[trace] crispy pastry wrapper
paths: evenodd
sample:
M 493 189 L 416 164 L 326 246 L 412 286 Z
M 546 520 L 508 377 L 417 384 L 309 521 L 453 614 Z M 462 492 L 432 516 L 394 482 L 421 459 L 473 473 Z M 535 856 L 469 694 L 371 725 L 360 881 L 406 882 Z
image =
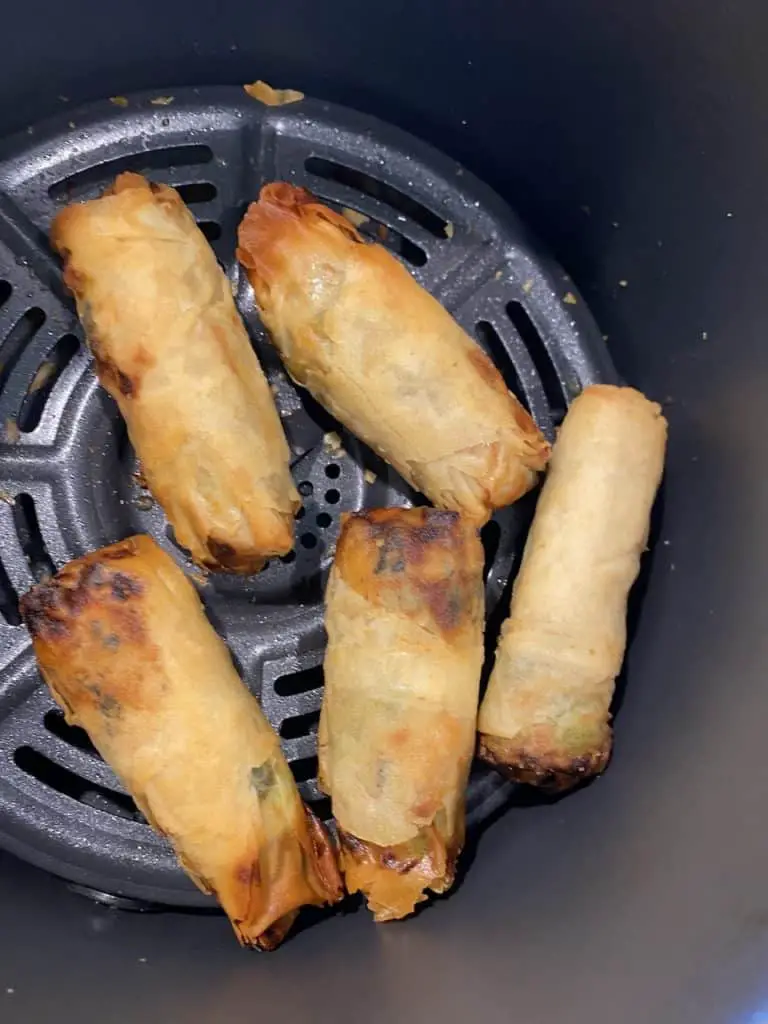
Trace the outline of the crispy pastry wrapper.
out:
M 365 242 L 350 221 L 319 203 L 309 192 L 283 182 L 266 185 L 240 225 L 238 257 L 249 274 L 263 319 L 293 378 L 305 387 L 343 423 L 396 468 L 410 484 L 425 494 L 437 507 L 463 512 L 482 524 L 495 509 L 511 503 L 532 487 L 548 459 L 549 447 L 526 411 L 508 390 L 494 364 L 439 303 L 415 281 L 402 264 L 382 246 Z
M 327 653 L 325 663 L 325 686 L 319 732 L 320 785 L 331 797 L 340 837 L 342 866 L 349 891 L 363 891 L 378 922 L 408 915 L 426 896 L 426 889 L 441 893 L 452 886 L 457 857 L 463 845 L 465 789 L 474 746 L 479 680 L 483 657 L 483 551 L 474 525 L 456 513 L 421 508 L 376 510 L 345 516 L 326 595 Z
M 50 238 L 65 260 L 65 282 L 74 294 L 101 383 L 118 403 L 150 489 L 165 510 L 179 542 L 200 565 L 246 573 L 258 571 L 267 557 L 287 553 L 293 545 L 293 515 L 300 502 L 288 470 L 290 454 L 270 390 L 235 306 L 229 282 L 191 214 L 174 188 L 150 183 L 137 174 L 124 173 L 102 198 L 65 207 L 54 220 Z
M 237 674 L 227 650 L 207 620 L 195 590 L 178 567 L 148 536 L 136 536 L 71 562 L 50 581 L 33 588 L 20 603 L 42 674 L 69 722 L 84 727 L 97 749 L 114 769 L 151 825 L 170 840 L 183 867 L 201 889 L 218 897 L 242 945 L 270 949 L 281 941 L 302 905 L 337 901 L 342 891 L 334 850 L 322 825 L 302 803 L 276 735 Z
M 662 476 L 668 427 L 659 406 L 631 388 L 593 385 L 575 400 L 560 430 L 514 588 L 509 618 L 504 624 L 490 681 L 479 715 L 480 755 L 515 780 L 563 790 L 604 769 L 610 756 L 612 737 L 609 709 L 625 650 L 627 601 L 648 538 L 650 511 Z

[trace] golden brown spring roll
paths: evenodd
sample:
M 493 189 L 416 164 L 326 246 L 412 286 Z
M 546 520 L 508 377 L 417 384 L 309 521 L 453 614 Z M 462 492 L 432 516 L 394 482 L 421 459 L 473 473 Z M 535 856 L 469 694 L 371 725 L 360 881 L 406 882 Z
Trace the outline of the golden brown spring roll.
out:
M 529 415 L 506 387 L 494 364 L 448 313 L 385 248 L 365 242 L 349 221 L 316 201 L 308 191 L 281 182 L 265 186 L 240 225 L 238 257 L 248 272 L 263 319 L 292 376 L 437 507 L 463 512 L 482 524 L 495 509 L 511 503 L 531 488 L 547 460 L 550 449 Z
M 514 588 L 510 614 L 503 626 L 494 668 L 479 716 L 480 755 L 513 779 L 561 790 L 603 770 L 610 756 L 612 737 L 609 708 L 626 646 L 626 605 L 648 537 L 650 512 L 663 470 L 667 425 L 659 406 L 631 388 L 593 385 L 575 400 L 560 430 Z
M 201 889 L 218 897 L 242 945 L 270 949 L 280 942 L 302 905 L 337 901 L 342 892 L 334 851 L 322 825 L 302 803 L 276 735 L 237 674 L 227 650 L 207 620 L 194 588 L 177 566 L 148 536 L 136 536 L 71 562 L 50 581 L 33 588 L 21 601 L 23 618 L 31 633 L 42 674 L 69 722 L 84 727 L 97 749 L 114 769 L 151 825 L 170 840 L 183 867 Z
M 325 686 L 319 733 L 320 785 L 330 795 L 339 831 L 342 867 L 349 892 L 363 891 L 377 922 L 407 916 L 428 890 L 443 892 L 453 884 L 456 859 L 463 845 L 465 788 L 474 748 L 479 680 L 483 658 L 483 551 L 473 524 L 456 513 L 420 508 L 374 510 L 345 517 L 326 596 L 327 653 L 325 663 Z
M 293 545 L 293 514 L 300 503 L 289 473 L 289 451 L 270 390 L 233 301 L 230 284 L 190 212 L 174 189 L 125 172 L 102 198 L 66 207 L 53 221 L 51 241 L 65 259 L 65 282 L 74 293 L 101 383 L 118 403 L 150 489 L 164 509 L 179 541 L 200 565 L 246 573 L 258 571 L 267 557 L 287 553 Z

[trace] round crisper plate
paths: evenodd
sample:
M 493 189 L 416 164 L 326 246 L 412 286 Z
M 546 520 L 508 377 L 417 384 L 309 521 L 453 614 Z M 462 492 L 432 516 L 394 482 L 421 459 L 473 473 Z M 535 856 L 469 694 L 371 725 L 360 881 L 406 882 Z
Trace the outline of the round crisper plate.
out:
M 64 203 L 95 197 L 120 171 L 131 169 L 178 188 L 225 268 L 272 387 L 293 454 L 293 473 L 304 502 L 297 524 L 295 553 L 273 561 L 258 577 L 196 576 L 211 619 L 230 645 L 244 678 L 278 732 L 304 798 L 326 819 L 330 812 L 316 782 L 316 732 L 322 689 L 322 592 L 343 511 L 415 500 L 401 480 L 288 380 L 260 325 L 249 286 L 234 259 L 236 225 L 264 182 L 278 178 L 303 184 L 330 205 L 365 217 L 361 230 L 388 246 L 482 344 L 550 439 L 571 398 L 587 383 L 616 379 L 594 322 L 565 275 L 535 248 L 508 207 L 459 166 L 407 135 L 368 117 L 313 100 L 268 108 L 234 87 L 114 98 L 18 136 L 0 148 L 0 845 L 90 890 L 156 904 L 209 905 L 179 868 L 166 841 L 154 834 L 82 731 L 67 725 L 37 675 L 28 635 L 19 622 L 18 598 L 42 575 L 83 553 L 136 532 L 148 532 L 190 570 L 159 507 L 142 491 L 132 450 L 116 408 L 96 383 L 77 318 L 46 237 L 51 218 Z M 488 615 L 498 626 L 499 604 L 515 567 L 533 505 L 530 498 L 498 514 L 484 530 Z M 488 770 L 476 765 L 468 790 L 468 824 L 475 827 L 503 804 L 512 788 Z

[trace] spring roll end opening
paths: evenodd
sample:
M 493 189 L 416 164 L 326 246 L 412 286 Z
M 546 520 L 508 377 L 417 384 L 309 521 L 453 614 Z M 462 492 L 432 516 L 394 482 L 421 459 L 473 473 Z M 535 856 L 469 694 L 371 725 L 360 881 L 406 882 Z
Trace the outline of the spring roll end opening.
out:
M 478 756 L 510 781 L 531 785 L 552 793 L 564 792 L 603 772 L 607 766 L 612 753 L 612 730 L 606 723 L 604 740 L 598 747 L 577 756 L 547 755 L 534 755 L 527 751 L 519 741 L 496 735 L 479 733 Z

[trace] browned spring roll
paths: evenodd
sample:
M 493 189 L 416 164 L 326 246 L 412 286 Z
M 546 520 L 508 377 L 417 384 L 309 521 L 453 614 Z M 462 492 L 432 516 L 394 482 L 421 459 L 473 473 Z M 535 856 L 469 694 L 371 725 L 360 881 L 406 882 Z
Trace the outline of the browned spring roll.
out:
M 493 363 L 448 313 L 384 247 L 365 242 L 349 221 L 317 202 L 309 192 L 282 182 L 264 186 L 258 202 L 250 207 L 240 227 L 238 255 L 252 282 L 261 315 L 292 376 L 349 428 L 392 465 L 437 507 L 463 512 L 482 524 L 496 508 L 512 503 L 533 486 L 550 450 L 529 415 L 509 391 Z
M 270 390 L 233 301 L 230 284 L 201 231 L 176 191 L 127 172 L 99 199 L 66 207 L 54 220 L 50 238 L 65 260 L 65 281 L 75 296 L 100 380 L 118 404 L 150 489 L 164 509 L 179 541 L 202 566 L 248 573 L 257 571 L 267 557 L 287 553 L 293 545 L 293 514 L 300 503 L 289 472 L 289 451 Z
M 480 755 L 515 780 L 564 790 L 607 766 L 612 742 L 609 708 L 625 651 L 627 601 L 648 537 L 650 511 L 663 471 L 667 426 L 659 406 L 631 388 L 591 386 L 573 403 L 560 430 L 513 592 L 510 615 L 503 627 L 495 665 L 479 715 Z
M 225 646 L 206 619 L 195 590 L 174 562 L 146 536 L 136 536 L 67 564 L 51 581 L 35 587 L 22 599 L 21 608 L 44 679 L 70 722 L 85 727 L 97 749 L 116 772 L 149 822 L 171 842 L 183 867 L 201 889 L 218 897 L 242 945 L 271 949 L 281 941 L 302 905 L 335 902 L 342 894 L 334 852 L 322 825 L 302 803 L 275 733 L 237 674 Z
M 324 694 L 319 733 L 320 784 L 330 794 L 339 831 L 342 863 L 348 891 L 363 891 L 377 922 L 407 916 L 428 890 L 443 892 L 453 884 L 456 859 L 463 845 L 465 789 L 474 746 L 479 680 L 483 657 L 483 552 L 474 526 L 455 513 L 423 509 L 382 509 L 350 515 L 343 524 L 326 596 L 327 649 Z

